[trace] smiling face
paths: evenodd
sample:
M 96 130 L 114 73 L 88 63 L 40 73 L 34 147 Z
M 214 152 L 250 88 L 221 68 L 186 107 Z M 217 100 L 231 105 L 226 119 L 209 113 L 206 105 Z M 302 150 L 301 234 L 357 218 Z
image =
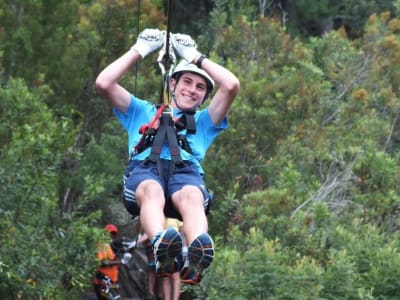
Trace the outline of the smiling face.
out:
M 174 79 L 171 80 L 170 87 L 174 94 L 175 100 L 170 104 L 174 107 L 176 107 L 182 110 L 191 110 L 195 109 L 202 104 L 205 97 L 207 93 L 207 83 L 205 79 L 201 76 L 190 72 L 187 72 L 182 74 L 178 80 Z

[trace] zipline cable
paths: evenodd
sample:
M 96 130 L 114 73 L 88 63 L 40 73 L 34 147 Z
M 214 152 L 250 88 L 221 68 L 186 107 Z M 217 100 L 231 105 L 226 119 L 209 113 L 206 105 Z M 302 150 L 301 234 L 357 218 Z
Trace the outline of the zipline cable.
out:
M 140 30 L 140 17 L 141 1 L 139 0 L 137 2 L 137 14 L 136 27 L 137 37 L 139 36 Z M 137 87 L 138 75 L 138 71 L 139 65 L 137 61 L 135 64 L 135 77 L 134 90 L 134 94 L 137 95 Z
M 165 108 L 169 106 L 169 102 L 170 88 L 169 83 L 170 75 L 172 74 L 172 70 L 174 62 L 170 54 L 170 36 L 171 18 L 172 4 L 172 0 L 168 0 L 167 21 L 166 38 L 165 47 L 165 51 L 164 55 L 159 63 L 162 73 L 163 77 L 162 92 L 160 98 L 160 104 L 164 104 Z

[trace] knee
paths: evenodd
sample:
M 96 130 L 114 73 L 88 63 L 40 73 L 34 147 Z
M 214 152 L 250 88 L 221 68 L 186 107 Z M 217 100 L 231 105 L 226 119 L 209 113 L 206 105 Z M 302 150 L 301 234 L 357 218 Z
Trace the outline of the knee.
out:
M 184 208 L 199 209 L 203 210 L 204 208 L 203 201 L 204 203 L 204 197 L 200 189 L 194 186 L 187 186 L 173 194 L 172 197 L 172 201 L 175 207 L 177 207 L 179 210 Z
M 164 194 L 163 190 L 161 186 L 157 181 L 151 180 L 145 180 L 139 184 L 136 190 L 136 198 L 138 202 L 139 203 L 140 203 L 145 199 L 162 199 L 164 198 Z

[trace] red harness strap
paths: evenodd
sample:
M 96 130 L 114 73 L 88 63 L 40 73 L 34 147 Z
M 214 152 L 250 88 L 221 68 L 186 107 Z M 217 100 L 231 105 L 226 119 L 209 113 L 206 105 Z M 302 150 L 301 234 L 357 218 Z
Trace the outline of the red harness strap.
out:
M 158 109 L 155 116 L 154 117 L 149 123 L 150 124 L 145 124 L 140 127 L 139 132 L 142 136 L 139 142 L 134 148 L 135 149 L 135 153 L 137 153 L 145 141 L 147 135 L 149 131 L 149 129 L 154 129 L 155 131 L 158 127 L 157 121 L 158 121 L 165 108 L 165 106 L 163 103 Z
M 141 126 L 139 132 L 142 136 L 136 147 L 135 145 L 132 152 L 130 155 L 130 159 L 132 159 L 134 155 L 140 153 L 149 147 L 152 148 L 150 156 L 146 159 L 154 162 L 158 160 L 165 140 L 167 140 L 171 153 L 171 157 L 174 162 L 179 164 L 181 160 L 179 147 L 189 153 L 193 153 L 185 134 L 178 134 L 178 132 L 186 129 L 186 134 L 195 134 L 196 130 L 194 116 L 194 112 L 184 112 L 182 116 L 173 118 L 170 112 L 166 112 L 167 105 L 162 104 L 158 107 L 155 115 L 149 123 Z

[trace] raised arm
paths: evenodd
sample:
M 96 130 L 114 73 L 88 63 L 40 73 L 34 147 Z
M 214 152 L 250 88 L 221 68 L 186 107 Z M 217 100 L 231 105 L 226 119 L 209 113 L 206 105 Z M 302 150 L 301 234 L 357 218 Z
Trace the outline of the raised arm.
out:
M 217 125 L 225 118 L 229 111 L 234 99 L 239 92 L 240 84 L 238 78 L 231 72 L 222 66 L 208 59 L 197 50 L 197 46 L 193 39 L 188 35 L 177 33 L 179 34 L 174 34 L 172 39 L 174 48 L 179 55 L 188 62 L 195 64 L 200 68 L 207 72 L 215 82 L 217 86 L 217 90 L 214 94 L 209 105 L 209 113 L 214 124 Z
M 128 51 L 105 68 L 98 76 L 96 80 L 96 86 L 98 90 L 102 92 L 114 107 L 118 108 L 121 112 L 125 112 L 129 108 L 130 102 L 130 93 L 123 87 L 119 83 L 123 75 L 140 59 L 142 59 L 155 50 L 159 48 L 164 44 L 165 32 L 157 29 L 145 29 L 139 36 L 136 42 L 129 51 Z
M 214 124 L 217 125 L 225 118 L 228 113 L 230 109 L 234 99 L 239 92 L 240 84 L 238 78 L 231 72 L 222 66 L 214 62 L 207 58 L 203 58 L 198 66 L 199 66 L 204 70 L 212 77 L 216 84 L 217 90 L 214 94 L 209 105 L 209 112 Z M 194 62 L 197 63 L 200 57 L 200 56 L 195 58 Z

